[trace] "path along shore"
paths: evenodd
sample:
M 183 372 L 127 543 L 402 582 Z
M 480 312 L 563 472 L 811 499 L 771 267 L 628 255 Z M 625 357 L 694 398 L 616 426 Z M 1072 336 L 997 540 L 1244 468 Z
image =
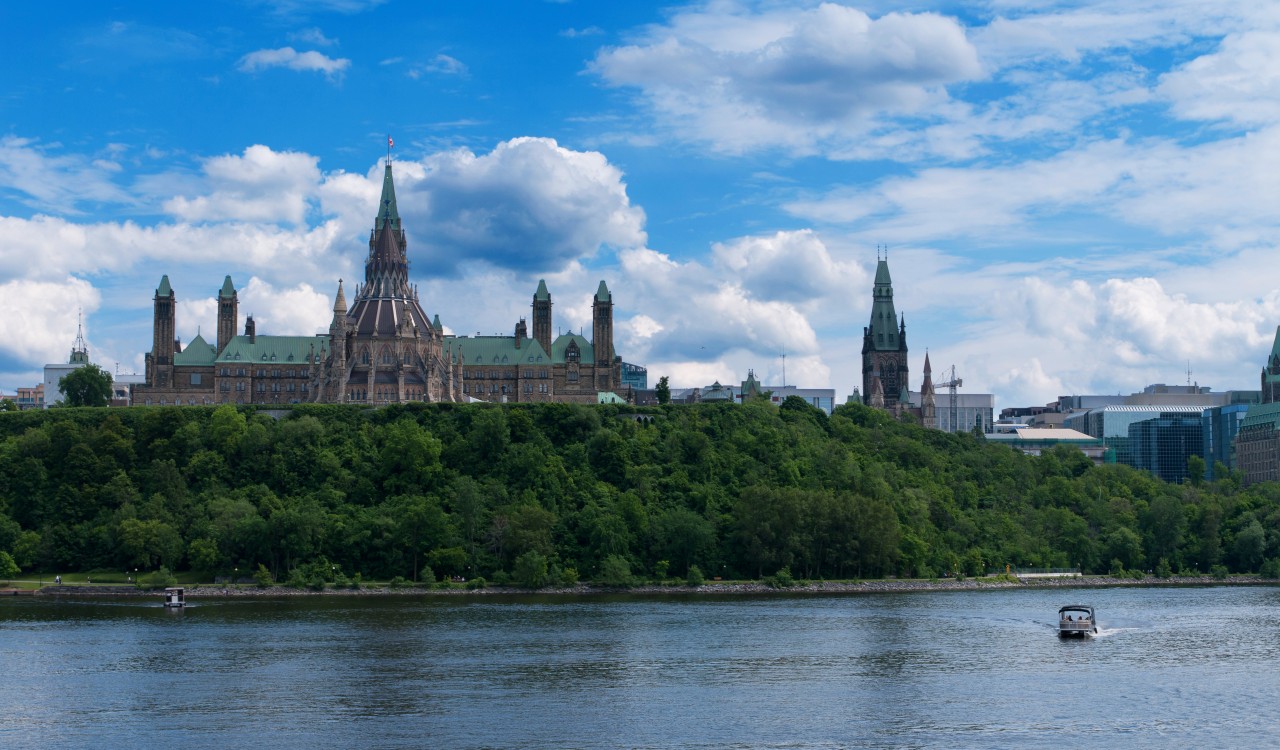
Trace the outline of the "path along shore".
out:
M 187 598 L 314 596 L 462 596 L 525 595 L 583 596 L 606 594 L 717 596 L 750 594 L 803 595 L 1022 589 L 1063 589 L 1117 587 L 1248 585 L 1280 585 L 1280 579 L 1259 579 L 1255 576 L 1229 576 L 1221 579 L 1208 576 L 1174 576 L 1166 578 L 1147 577 L 1139 579 L 1104 576 L 1077 576 L 1057 578 L 1038 578 L 1023 580 L 1006 577 L 925 580 L 907 579 L 888 579 L 852 582 L 805 581 L 786 588 L 775 588 L 761 582 L 709 582 L 699 586 L 646 584 L 623 588 L 584 583 L 571 587 L 532 589 L 492 586 L 472 590 L 459 586 L 444 588 L 365 586 L 358 588 L 329 588 L 319 591 L 278 586 L 261 587 L 251 584 L 229 586 L 196 584 L 184 586 Z M 158 596 L 160 591 L 121 585 L 65 585 L 44 587 L 33 592 L 39 596 Z

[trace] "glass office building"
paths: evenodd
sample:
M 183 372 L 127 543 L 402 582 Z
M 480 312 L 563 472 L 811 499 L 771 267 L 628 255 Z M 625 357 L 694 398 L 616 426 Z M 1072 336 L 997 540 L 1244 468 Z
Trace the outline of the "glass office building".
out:
M 1187 459 L 1190 455 L 1201 455 L 1204 450 L 1202 415 L 1206 409 L 1202 406 L 1130 405 L 1110 405 L 1068 416 L 1064 426 L 1101 439 L 1108 452 L 1108 461 L 1148 470 L 1167 481 L 1181 482 L 1186 473 Z

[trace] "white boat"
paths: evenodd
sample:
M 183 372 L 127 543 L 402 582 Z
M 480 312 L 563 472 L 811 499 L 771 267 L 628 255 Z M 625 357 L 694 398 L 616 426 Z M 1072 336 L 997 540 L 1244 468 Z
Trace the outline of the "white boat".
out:
M 167 608 L 181 608 L 185 606 L 185 595 L 184 588 L 178 587 L 169 587 L 164 590 L 164 606 Z
M 1095 635 L 1098 631 L 1095 615 L 1092 607 L 1084 605 L 1068 605 L 1060 608 L 1059 613 L 1059 636 L 1064 637 Z

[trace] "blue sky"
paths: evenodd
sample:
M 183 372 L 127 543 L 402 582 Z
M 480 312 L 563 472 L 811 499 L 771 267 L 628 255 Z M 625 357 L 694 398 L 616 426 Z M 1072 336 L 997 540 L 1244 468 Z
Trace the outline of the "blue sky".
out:
M 169 275 L 179 300 L 178 329 L 182 341 L 215 329 L 215 294 L 229 273 L 260 333 L 309 334 L 326 330 L 338 279 L 360 279 L 388 135 L 394 137 L 398 198 L 422 304 L 456 334 L 510 332 L 545 277 L 561 330 L 590 328 L 590 298 L 602 278 L 614 293 L 618 352 L 678 387 L 740 381 L 751 367 L 767 382 L 792 384 L 835 388 L 840 400 L 860 383 L 860 349 L 878 244 L 888 247 L 898 310 L 906 315 L 914 387 L 927 349 L 938 371 L 954 364 L 968 392 L 993 392 L 999 406 L 1041 404 L 1065 394 L 1132 392 L 1150 383 L 1195 381 L 1216 389 L 1253 388 L 1280 321 L 1280 5 L 1192 0 L 855 3 L 776 2 L 640 3 L 242 0 L 200 4 L 68 2 L 55 23 L 36 5 L 5 4 L 0 15 L 0 392 L 37 383 L 43 364 L 67 359 L 81 308 L 92 359 L 110 369 L 139 372 L 151 341 L 151 297 L 162 273 Z

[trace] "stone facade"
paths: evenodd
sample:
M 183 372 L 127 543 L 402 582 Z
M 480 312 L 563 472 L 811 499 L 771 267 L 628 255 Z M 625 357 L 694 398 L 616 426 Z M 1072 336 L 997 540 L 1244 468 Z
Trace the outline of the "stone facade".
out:
M 252 317 L 246 318 L 244 334 L 235 335 L 239 297 L 229 275 L 218 292 L 217 344 L 212 346 L 199 335 L 184 347 L 176 340 L 176 295 L 166 274 L 154 293 L 153 348 L 146 356 L 146 384 L 135 386 L 133 404 L 220 404 L 357 403 L 377 405 L 415 401 L 565 401 L 596 403 L 600 393 L 630 393 L 622 380 L 622 363 L 613 348 L 613 299 L 603 280 L 593 300 L 592 341 L 572 332 L 552 339 L 552 301 L 544 281 L 539 283 L 533 302 L 534 337 L 529 339 L 524 319 L 519 320 L 513 336 L 467 337 L 445 335 L 438 316 L 429 320 L 408 277 L 407 242 L 397 209 L 392 164 L 387 162 L 378 213 L 370 236 L 364 283 L 356 286 L 350 307 L 340 279 L 328 333 L 311 336 L 259 336 Z
M 899 319 L 894 308 L 892 284 L 886 259 L 879 259 L 873 289 L 873 302 L 870 323 L 864 329 L 862 353 L 863 399 L 867 405 L 884 409 L 898 415 L 909 406 L 908 391 L 908 350 L 905 331 L 905 318 Z

